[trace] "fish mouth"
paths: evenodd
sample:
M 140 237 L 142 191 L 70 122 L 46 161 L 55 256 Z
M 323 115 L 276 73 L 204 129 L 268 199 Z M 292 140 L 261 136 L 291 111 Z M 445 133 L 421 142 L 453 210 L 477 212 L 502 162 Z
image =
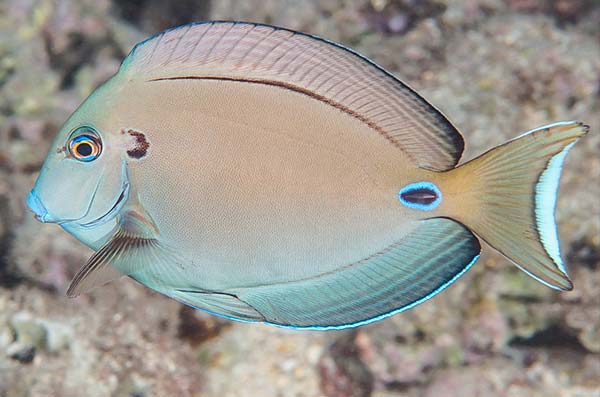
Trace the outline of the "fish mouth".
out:
M 130 185 L 128 181 L 124 181 L 123 187 L 119 196 L 111 208 L 104 214 L 98 218 L 89 222 L 83 223 L 78 225 L 84 228 L 91 228 L 96 227 L 105 223 L 112 219 L 114 215 L 118 213 L 126 201 L 129 195 Z
M 27 198 L 26 203 L 29 208 L 34 214 L 35 219 L 43 223 L 55 223 L 62 226 L 70 224 L 85 218 L 89 213 L 91 209 L 91 205 L 100 187 L 100 182 L 98 182 L 95 187 L 90 202 L 84 214 L 80 217 L 72 219 L 56 219 L 50 215 L 48 210 L 40 199 L 36 192 L 35 186 L 30 192 Z
M 27 197 L 26 203 L 30 210 L 30 211 L 34 213 L 34 217 L 39 221 L 43 223 L 50 220 L 47 220 L 48 216 L 48 211 L 37 195 L 34 188 L 32 189 Z

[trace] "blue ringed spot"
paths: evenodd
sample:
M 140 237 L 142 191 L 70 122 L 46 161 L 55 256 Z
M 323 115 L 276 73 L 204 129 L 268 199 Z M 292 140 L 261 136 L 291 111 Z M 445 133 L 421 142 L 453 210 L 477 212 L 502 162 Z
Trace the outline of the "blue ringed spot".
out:
M 436 185 L 427 181 L 421 181 L 409 184 L 402 188 L 398 194 L 399 201 L 406 207 L 425 211 L 429 211 L 435 209 L 440 203 L 442 199 L 442 193 Z

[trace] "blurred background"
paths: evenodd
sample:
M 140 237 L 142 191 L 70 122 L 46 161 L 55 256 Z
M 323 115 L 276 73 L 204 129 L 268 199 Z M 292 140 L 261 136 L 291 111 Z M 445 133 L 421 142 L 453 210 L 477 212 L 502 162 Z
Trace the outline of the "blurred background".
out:
M 233 0 L 185 0 L 170 2 L 158 0 L 0 0 L 0 397 L 27 396 L 325 396 L 329 397 L 440 396 L 600 396 L 600 77 L 600 3 L 595 0 L 328 0 L 317 1 Z M 63 295 L 71 278 L 92 252 L 55 225 L 40 225 L 23 205 L 54 135 L 64 120 L 95 87 L 115 73 L 121 61 L 135 43 L 168 27 L 208 19 L 247 20 L 279 25 L 316 34 L 352 47 L 397 75 L 443 111 L 466 136 L 466 160 L 533 127 L 556 121 L 578 119 L 592 126 L 592 132 L 573 148 L 566 160 L 557 209 L 562 251 L 575 285 L 573 292 L 557 293 L 530 278 L 490 249 L 466 275 L 442 294 L 412 310 L 352 331 L 292 331 L 263 325 L 234 323 L 189 309 L 126 278 L 71 301 Z

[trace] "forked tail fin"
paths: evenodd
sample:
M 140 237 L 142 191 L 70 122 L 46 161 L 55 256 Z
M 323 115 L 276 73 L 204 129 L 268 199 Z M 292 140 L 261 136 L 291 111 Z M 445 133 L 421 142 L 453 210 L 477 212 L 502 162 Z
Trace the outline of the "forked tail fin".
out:
M 589 127 L 577 122 L 561 122 L 536 129 L 491 150 L 471 161 L 449 172 L 448 184 L 442 188 L 445 196 L 445 211 L 453 218 L 465 224 L 489 244 L 527 273 L 550 287 L 562 290 L 569 290 L 573 287 L 561 258 L 557 231 L 554 216 L 557 192 L 563 161 L 568 151 L 579 138 L 587 133 Z

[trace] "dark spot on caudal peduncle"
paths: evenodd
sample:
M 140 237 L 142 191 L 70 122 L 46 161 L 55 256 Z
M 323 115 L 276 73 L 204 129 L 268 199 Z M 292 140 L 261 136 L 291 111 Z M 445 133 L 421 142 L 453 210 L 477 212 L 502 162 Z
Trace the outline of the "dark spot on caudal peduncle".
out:
M 407 207 L 420 210 L 427 211 L 431 210 L 437 207 L 441 201 L 442 197 L 441 191 L 439 189 L 435 184 L 426 181 L 422 181 L 409 184 L 400 190 L 399 195 L 399 199 L 402 204 Z
M 131 138 L 128 146 L 127 153 L 130 157 L 136 159 L 140 159 L 144 157 L 147 153 L 150 145 L 145 136 L 142 132 L 137 131 L 133 129 L 123 129 L 121 132 L 122 134 L 127 135 Z
M 406 192 L 402 193 L 402 198 L 406 201 L 417 204 L 428 205 L 432 204 L 438 197 L 435 191 L 425 188 L 420 188 L 418 189 L 410 190 Z

